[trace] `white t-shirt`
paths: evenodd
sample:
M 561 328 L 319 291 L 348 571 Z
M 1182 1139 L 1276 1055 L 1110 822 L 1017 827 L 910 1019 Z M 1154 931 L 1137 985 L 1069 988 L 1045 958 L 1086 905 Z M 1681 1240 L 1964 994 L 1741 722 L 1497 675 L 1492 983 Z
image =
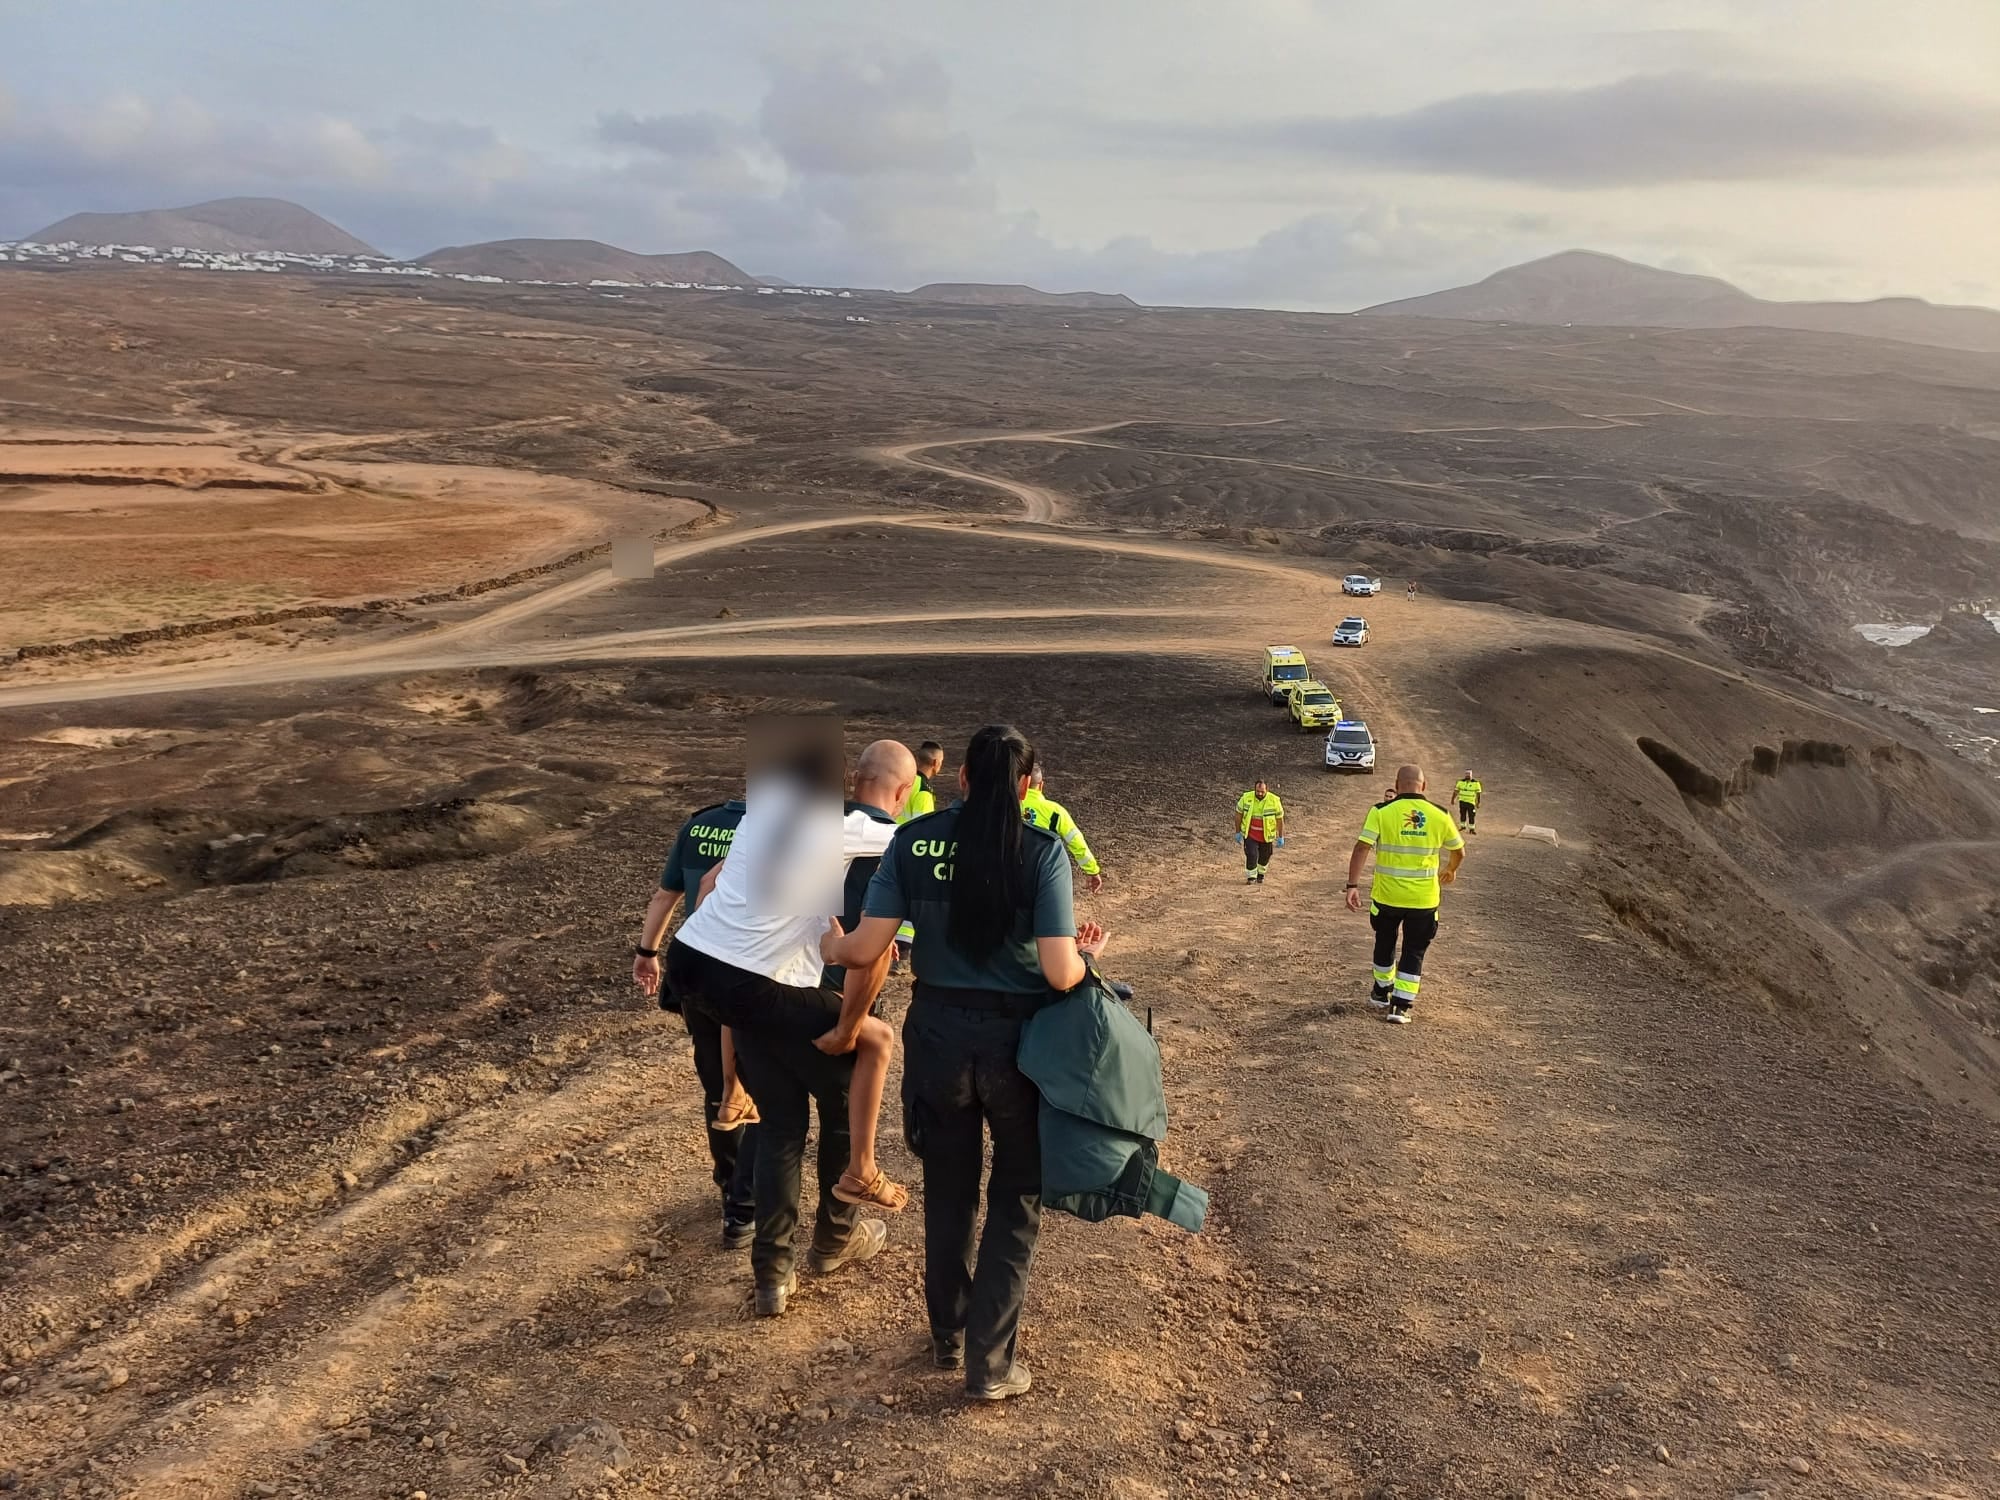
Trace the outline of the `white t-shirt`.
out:
M 840 912 L 847 865 L 855 858 L 885 853 L 898 827 L 858 812 L 843 814 L 838 800 L 812 795 L 790 778 L 773 775 L 752 780 L 746 791 L 746 809 L 713 890 L 676 933 L 677 940 L 720 961 L 790 986 L 813 987 L 821 975 L 820 939 L 830 917 Z

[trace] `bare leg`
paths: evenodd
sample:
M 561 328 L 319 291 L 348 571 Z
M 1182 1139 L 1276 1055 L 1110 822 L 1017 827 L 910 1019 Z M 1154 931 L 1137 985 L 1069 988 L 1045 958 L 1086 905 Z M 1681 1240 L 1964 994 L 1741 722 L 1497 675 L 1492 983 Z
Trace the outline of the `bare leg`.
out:
M 886 1086 L 888 1065 L 894 1049 L 894 1031 L 884 1020 L 870 1016 L 863 1020 L 855 1047 L 855 1063 L 849 1087 L 850 1161 L 835 1194 L 845 1201 L 867 1203 L 897 1211 L 908 1201 L 907 1189 L 881 1177 L 875 1154 L 880 1109 Z
M 716 1122 L 716 1129 L 731 1130 L 759 1121 L 755 1104 L 738 1079 L 734 1041 L 730 1028 L 721 1029 L 721 1050 L 724 1085 Z

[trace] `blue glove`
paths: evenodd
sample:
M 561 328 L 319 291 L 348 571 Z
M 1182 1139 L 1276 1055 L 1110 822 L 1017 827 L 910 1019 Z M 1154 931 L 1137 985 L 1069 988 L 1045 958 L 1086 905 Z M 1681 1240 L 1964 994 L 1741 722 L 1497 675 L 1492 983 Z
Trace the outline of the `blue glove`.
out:
M 1246 842 L 1245 835 L 1239 833 L 1237 836 L 1237 840 L 1240 845 Z
M 1275 847 L 1280 848 L 1285 847 L 1285 839 L 1281 835 L 1275 842 Z

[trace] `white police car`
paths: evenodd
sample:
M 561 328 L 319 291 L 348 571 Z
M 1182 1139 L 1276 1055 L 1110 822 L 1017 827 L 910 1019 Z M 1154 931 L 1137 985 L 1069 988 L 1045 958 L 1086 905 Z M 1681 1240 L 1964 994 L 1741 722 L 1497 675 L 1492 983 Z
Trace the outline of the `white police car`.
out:
M 1343 594 L 1351 596 L 1371 597 L 1380 593 L 1382 585 L 1380 578 L 1372 578 L 1363 574 L 1351 574 L 1345 576 L 1342 581 Z
M 1359 647 L 1366 643 L 1368 636 L 1368 627 L 1364 618 L 1357 616 L 1351 616 L 1343 619 L 1333 633 L 1331 643 L 1336 646 L 1346 646 Z
M 1365 722 L 1342 720 L 1334 725 L 1324 744 L 1324 768 L 1330 771 L 1356 771 L 1372 774 L 1376 771 L 1376 745 Z

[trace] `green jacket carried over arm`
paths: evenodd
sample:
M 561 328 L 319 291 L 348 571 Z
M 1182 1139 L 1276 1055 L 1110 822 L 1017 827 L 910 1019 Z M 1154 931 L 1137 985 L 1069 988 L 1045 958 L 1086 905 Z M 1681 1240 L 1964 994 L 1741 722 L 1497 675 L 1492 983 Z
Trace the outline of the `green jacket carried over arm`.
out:
M 1204 1225 L 1208 1193 L 1158 1168 L 1158 1143 L 1166 1134 L 1167 1120 L 1159 1045 L 1138 1019 L 1093 978 L 1038 1012 L 1023 1027 L 1017 1062 L 1042 1093 L 1039 1121 L 1044 1205 L 1094 1222 L 1115 1216 L 1156 1215 L 1197 1233 Z

